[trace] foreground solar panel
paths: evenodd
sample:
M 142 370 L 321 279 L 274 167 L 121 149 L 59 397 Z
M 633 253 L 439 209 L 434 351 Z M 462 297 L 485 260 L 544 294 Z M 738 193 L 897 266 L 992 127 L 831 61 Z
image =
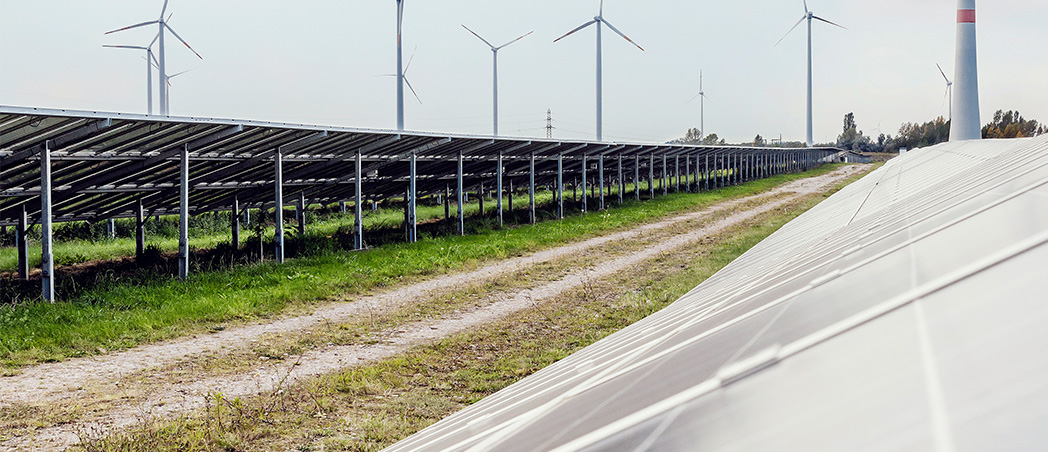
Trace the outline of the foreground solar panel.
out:
M 795 220 L 666 309 L 567 358 L 397 444 L 388 450 L 611 451 L 678 450 L 725 451 L 779 450 L 800 451 L 945 451 L 1042 450 L 1048 439 L 1048 302 L 1048 137 L 1030 139 L 950 143 L 915 151 L 892 161 Z

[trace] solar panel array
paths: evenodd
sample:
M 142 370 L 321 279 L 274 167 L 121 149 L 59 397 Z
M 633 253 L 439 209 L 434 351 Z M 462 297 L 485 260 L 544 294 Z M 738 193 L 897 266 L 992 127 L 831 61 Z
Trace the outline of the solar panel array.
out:
M 536 184 L 549 186 L 556 181 L 558 155 L 564 158 L 564 172 L 577 178 L 585 155 L 592 165 L 598 156 L 605 156 L 609 164 L 622 155 L 627 172 L 633 170 L 638 155 L 646 177 L 651 156 L 676 158 L 716 156 L 722 169 L 731 160 L 741 162 L 744 155 L 756 163 L 758 155 L 767 157 L 767 164 L 782 164 L 799 159 L 800 150 L 657 144 L 631 144 L 501 138 L 381 131 L 246 121 L 189 118 L 176 118 L 9 107 L 0 107 L 0 225 L 16 225 L 23 204 L 32 218 L 39 217 L 40 153 L 46 142 L 51 141 L 54 222 L 135 217 L 137 199 L 144 198 L 149 215 L 175 214 L 179 206 L 179 157 L 185 146 L 189 146 L 190 206 L 192 214 L 230 209 L 235 194 L 243 207 L 274 206 L 274 158 L 279 149 L 283 160 L 283 183 L 286 200 L 304 194 L 308 203 L 326 204 L 353 199 L 356 179 L 355 158 L 359 151 L 362 159 L 362 190 L 366 199 L 379 200 L 404 196 L 408 183 L 410 155 L 417 156 L 417 195 L 436 194 L 455 186 L 459 154 L 463 155 L 464 188 L 473 190 L 486 181 L 490 188 L 495 179 L 497 156 L 504 156 L 506 183 L 516 177 L 518 188 L 530 174 L 530 158 L 536 156 Z M 661 177 L 662 161 L 655 161 L 656 178 Z M 820 149 L 820 158 L 834 150 Z
M 909 152 L 838 193 L 789 224 L 667 308 L 511 386 L 393 446 L 387 450 L 612 451 L 678 450 L 699 451 L 803 450 L 808 451 L 954 451 L 1041 450 L 1048 441 L 1048 327 L 1048 153 L 1048 137 L 1029 139 L 949 143 Z

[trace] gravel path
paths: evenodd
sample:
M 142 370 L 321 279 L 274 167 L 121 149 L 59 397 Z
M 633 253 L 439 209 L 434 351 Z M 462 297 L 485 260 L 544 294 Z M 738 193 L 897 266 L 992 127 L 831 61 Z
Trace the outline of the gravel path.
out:
M 437 292 L 493 279 L 522 268 L 570 256 L 608 243 L 637 237 L 765 198 L 779 198 L 732 214 L 698 229 L 692 230 L 625 256 L 618 257 L 553 281 L 495 298 L 488 305 L 441 318 L 406 324 L 384 334 L 385 341 L 369 345 L 333 346 L 308 351 L 294 363 L 261 363 L 253 371 L 239 375 L 198 379 L 186 378 L 184 382 L 151 389 L 152 393 L 131 403 L 114 403 L 106 413 L 96 413 L 90 421 L 65 424 L 38 430 L 30 437 L 11 438 L 0 442 L 1 450 L 61 450 L 80 441 L 78 431 L 96 435 L 116 430 L 156 417 L 165 418 L 203 407 L 205 394 L 221 392 L 227 398 L 248 396 L 274 390 L 281 384 L 288 384 L 355 365 L 377 362 L 403 352 L 412 347 L 465 331 L 554 298 L 587 282 L 604 278 L 777 208 L 805 195 L 825 190 L 862 170 L 860 166 L 847 166 L 827 175 L 800 180 L 761 194 L 720 204 L 701 211 L 678 216 L 630 230 L 599 237 L 517 258 L 499 261 L 469 272 L 444 276 L 380 294 L 323 307 L 311 315 L 283 319 L 268 323 L 234 328 L 203 336 L 138 347 L 127 351 L 30 367 L 17 376 L 0 378 L 0 406 L 16 403 L 48 403 L 73 402 L 86 385 L 105 385 L 129 374 L 159 367 L 196 355 L 249 348 L 266 334 L 303 332 L 327 322 L 338 322 L 369 315 L 376 309 L 387 310 L 416 303 Z

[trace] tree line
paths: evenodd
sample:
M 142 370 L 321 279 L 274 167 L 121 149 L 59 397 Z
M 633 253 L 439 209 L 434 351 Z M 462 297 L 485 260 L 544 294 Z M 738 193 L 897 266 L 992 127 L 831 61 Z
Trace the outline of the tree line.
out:
M 949 140 L 951 122 L 943 117 L 939 117 L 925 123 L 903 123 L 896 135 L 880 133 L 877 137 L 865 135 L 858 127 L 854 113 L 844 115 L 843 132 L 837 138 L 836 143 L 826 143 L 818 146 L 831 146 L 847 150 L 870 153 L 897 153 L 902 149 L 913 149 L 935 145 Z M 987 139 L 1018 138 L 1032 137 L 1048 133 L 1048 125 L 1042 124 L 1035 120 L 1027 120 L 1017 111 L 1008 111 L 998 110 L 995 114 L 993 120 L 982 128 L 982 138 Z M 672 144 L 711 145 L 727 145 L 727 142 L 715 133 L 704 135 L 698 128 L 689 128 L 684 137 L 669 142 Z M 768 140 L 758 134 L 752 142 L 736 143 L 740 145 L 768 146 L 794 148 L 805 147 L 803 142 L 782 142 L 775 140 Z

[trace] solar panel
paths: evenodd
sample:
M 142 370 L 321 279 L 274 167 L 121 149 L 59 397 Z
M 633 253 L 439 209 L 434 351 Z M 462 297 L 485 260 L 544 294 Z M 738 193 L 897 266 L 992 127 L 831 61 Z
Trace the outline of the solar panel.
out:
M 387 450 L 611 451 L 860 450 L 1038 450 L 1048 439 L 1043 423 L 1048 416 L 1048 341 L 1045 269 L 1048 265 L 1048 137 L 1032 139 L 948 143 L 907 153 L 849 186 L 790 223 L 667 308 L 394 445 Z

